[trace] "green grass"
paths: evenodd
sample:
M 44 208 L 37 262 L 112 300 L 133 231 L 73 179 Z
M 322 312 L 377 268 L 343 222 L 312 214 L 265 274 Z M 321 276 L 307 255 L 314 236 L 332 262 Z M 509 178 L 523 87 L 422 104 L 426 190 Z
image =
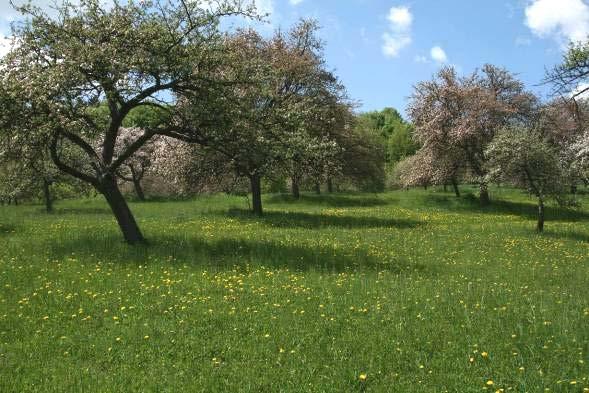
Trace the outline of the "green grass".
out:
M 223 196 L 203 197 L 193 201 L 139 203 L 131 205 L 150 244 L 131 248 L 122 243 L 111 214 L 101 199 L 59 202 L 55 214 L 46 215 L 40 206 L 0 207 L 0 392 L 74 391 L 95 392 L 147 391 L 152 392 L 408 392 L 585 392 L 589 391 L 589 210 L 548 209 L 546 234 L 535 234 L 534 202 L 515 190 L 493 190 L 494 206 L 481 210 L 472 196 L 457 199 L 440 191 L 416 191 L 375 194 L 306 195 L 298 203 L 285 196 L 265 196 L 266 217 L 251 218 L 244 198 Z

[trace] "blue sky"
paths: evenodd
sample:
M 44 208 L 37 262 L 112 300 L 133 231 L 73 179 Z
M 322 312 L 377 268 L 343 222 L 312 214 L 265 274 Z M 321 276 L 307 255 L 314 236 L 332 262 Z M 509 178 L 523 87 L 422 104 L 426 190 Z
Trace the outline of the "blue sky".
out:
M 539 86 L 547 68 L 560 62 L 567 41 L 585 38 L 589 32 L 589 7 L 583 0 L 540 0 L 536 1 L 516 0 L 419 0 L 401 1 L 379 0 L 304 0 L 295 5 L 289 0 L 263 1 L 267 10 L 273 11 L 272 24 L 286 26 L 303 17 L 316 17 L 323 27 L 322 35 L 327 44 L 326 53 L 328 62 L 344 82 L 353 98 L 362 102 L 361 110 L 372 110 L 392 106 L 403 112 L 415 83 L 430 78 L 442 64 L 452 64 L 462 73 L 469 73 L 486 63 L 504 66 L 519 76 L 532 91 L 545 95 L 549 89 L 545 86 Z
M 269 24 L 261 29 L 268 30 L 278 27 L 286 28 L 302 17 L 312 17 L 318 20 L 322 28 L 321 34 L 326 43 L 326 56 L 330 67 L 334 69 L 347 87 L 351 97 L 362 103 L 361 110 L 372 110 L 392 106 L 403 112 L 415 83 L 430 78 L 442 64 L 452 64 L 462 73 L 469 73 L 486 63 L 502 66 L 517 74 L 532 91 L 545 95 L 549 88 L 540 85 L 547 67 L 551 67 L 560 61 L 567 41 L 584 39 L 589 33 L 589 7 L 585 0 L 416 0 L 401 1 L 381 0 L 255 0 L 262 11 L 270 13 Z M 8 22 L 12 17 L 7 0 L 0 0 L 0 52 L 3 37 L 9 35 Z M 47 4 L 50 0 L 35 0 L 34 3 Z

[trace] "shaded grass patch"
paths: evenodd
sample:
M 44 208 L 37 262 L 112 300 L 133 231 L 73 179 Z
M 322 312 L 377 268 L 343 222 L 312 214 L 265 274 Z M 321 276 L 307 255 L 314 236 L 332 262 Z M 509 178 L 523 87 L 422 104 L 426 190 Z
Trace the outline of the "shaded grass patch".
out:
M 239 209 L 230 209 L 227 214 L 228 217 L 235 218 L 245 221 L 253 221 L 260 222 L 273 227 L 280 228 L 297 228 L 318 229 L 328 227 L 335 227 L 344 229 L 363 228 L 398 228 L 402 229 L 415 228 L 425 223 L 412 219 L 387 218 L 372 216 L 353 216 L 341 215 L 315 214 L 300 212 L 266 211 L 263 216 L 256 216 L 247 210 Z

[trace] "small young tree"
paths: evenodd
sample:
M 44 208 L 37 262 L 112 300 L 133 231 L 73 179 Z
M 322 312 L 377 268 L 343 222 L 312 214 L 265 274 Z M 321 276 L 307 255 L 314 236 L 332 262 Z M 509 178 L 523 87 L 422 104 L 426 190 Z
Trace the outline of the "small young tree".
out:
M 538 213 L 537 228 L 538 232 L 543 232 L 545 216 L 544 209 L 545 202 L 550 196 L 562 204 L 565 191 L 562 179 L 563 171 L 559 161 L 558 154 L 552 146 L 544 140 L 542 136 L 529 129 L 512 127 L 501 130 L 486 149 L 485 153 L 488 160 L 488 180 L 506 182 L 524 188 L 538 199 Z

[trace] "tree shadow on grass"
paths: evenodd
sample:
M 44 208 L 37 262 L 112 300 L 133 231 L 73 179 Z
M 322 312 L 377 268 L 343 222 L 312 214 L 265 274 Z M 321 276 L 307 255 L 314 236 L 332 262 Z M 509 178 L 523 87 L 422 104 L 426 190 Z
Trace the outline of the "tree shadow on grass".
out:
M 196 264 L 215 269 L 228 269 L 238 266 L 252 265 L 273 268 L 288 268 L 292 270 L 303 271 L 313 270 L 328 272 L 340 272 L 361 269 L 398 273 L 418 271 L 425 271 L 425 265 L 409 263 L 408 259 L 401 255 L 387 258 L 370 255 L 366 249 L 351 249 L 335 247 L 311 245 L 307 246 L 283 241 L 263 240 L 252 240 L 228 238 L 218 239 L 204 239 L 196 237 L 166 236 L 154 237 L 149 244 L 138 246 L 128 246 L 113 235 L 100 238 L 81 235 L 64 242 L 46 244 L 43 249 L 53 261 L 75 255 L 81 263 L 112 262 L 116 264 L 148 264 L 156 261 L 192 265 Z
M 423 224 L 422 222 L 409 219 L 401 219 L 385 218 L 365 216 L 344 216 L 317 214 L 312 214 L 300 212 L 266 211 L 262 217 L 253 215 L 250 211 L 241 209 L 230 209 L 226 214 L 228 217 L 244 221 L 257 221 L 276 228 L 300 228 L 315 229 L 328 227 L 349 228 L 347 229 L 360 228 L 391 228 L 408 229 L 417 227 Z
M 55 209 L 51 214 L 58 215 L 113 215 L 112 211 L 107 207 L 101 208 L 103 207 L 60 207 Z
M 442 195 L 428 194 L 424 198 L 428 204 L 453 212 L 493 214 L 515 215 L 530 219 L 537 219 L 537 205 L 532 202 L 516 202 L 497 199 L 492 199 L 490 206 L 481 206 L 478 197 L 473 194 L 467 194 L 460 198 Z M 566 207 L 548 206 L 545 209 L 545 217 L 546 221 L 556 221 L 575 222 L 589 219 L 589 214 L 580 210 Z
M 334 194 L 320 195 L 316 195 L 302 194 L 299 199 L 295 199 L 292 195 L 286 194 L 277 194 L 266 199 L 268 203 L 285 204 L 310 205 L 315 206 L 346 207 L 367 207 L 384 206 L 390 204 L 391 200 L 386 200 L 376 197 L 372 197 L 362 194 L 355 196 Z
M 15 232 L 16 230 L 16 226 L 12 224 L 4 224 L 0 223 L 0 237 L 7 236 L 8 236 Z
M 537 236 L 552 238 L 560 240 L 564 239 L 581 242 L 589 242 L 589 234 L 576 231 L 565 231 L 555 232 L 551 230 L 547 230 L 543 233 Z

